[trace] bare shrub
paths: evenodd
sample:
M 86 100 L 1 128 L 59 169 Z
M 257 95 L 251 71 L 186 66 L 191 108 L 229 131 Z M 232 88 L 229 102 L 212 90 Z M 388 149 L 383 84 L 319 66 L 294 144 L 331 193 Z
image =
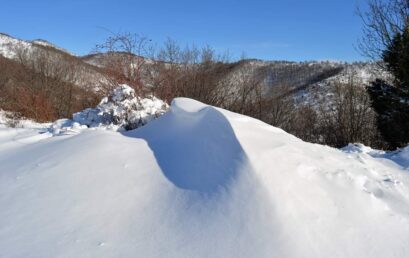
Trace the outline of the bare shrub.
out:
M 147 71 L 149 63 L 152 62 L 147 58 L 153 53 L 153 47 L 150 40 L 146 37 L 131 33 L 116 33 L 106 39 L 104 43 L 97 45 L 94 53 L 102 54 L 101 63 L 108 82 L 105 94 L 120 84 L 126 84 L 134 88 L 137 94 L 141 95 L 144 87 L 146 83 L 144 79 L 150 71 Z
M 165 100 L 169 101 L 176 97 L 186 97 L 193 98 L 208 104 L 218 106 L 222 105 L 224 101 L 224 97 L 218 89 L 219 83 L 228 70 L 230 65 L 221 57 L 216 55 L 214 50 L 207 46 L 199 48 L 194 45 L 183 49 L 173 40 L 168 39 L 160 50 L 156 56 L 154 63 L 151 67 L 151 85 L 152 93 Z
M 320 132 L 323 138 L 323 143 L 337 147 L 342 147 L 350 143 L 358 142 L 372 146 L 377 145 L 381 140 L 376 125 L 376 116 L 371 106 L 370 99 L 363 85 L 356 84 L 352 75 L 347 83 L 336 82 L 332 86 L 334 94 L 331 105 L 322 104 L 319 111 L 320 119 Z

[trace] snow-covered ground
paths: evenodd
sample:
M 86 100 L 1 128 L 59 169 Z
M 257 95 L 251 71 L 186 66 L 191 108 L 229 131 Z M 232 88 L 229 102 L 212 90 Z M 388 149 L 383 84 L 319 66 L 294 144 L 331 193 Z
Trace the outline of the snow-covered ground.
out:
M 345 153 L 354 153 L 363 156 L 368 155 L 372 157 L 380 160 L 384 160 L 386 163 L 391 161 L 398 165 L 403 169 L 409 171 L 409 145 L 405 148 L 387 152 L 370 148 L 361 144 L 350 144 L 342 149 Z
M 32 120 L 19 117 L 15 115 L 15 113 L 7 111 L 0 109 L 0 128 L 11 128 L 9 127 L 16 128 L 36 129 L 40 129 L 47 130 L 52 124 L 50 123 L 39 123 Z
M 285 132 L 254 119 L 209 106 L 189 99 L 174 99 L 169 112 L 139 129 L 120 133 L 107 130 L 83 129 L 74 134 L 54 136 L 43 129 L 0 128 L 0 257 L 409 257 L 409 173 L 404 162 L 372 155 L 362 146 L 340 150 L 315 144 L 306 143 Z M 407 158 L 406 150 L 399 155 L 401 159 Z

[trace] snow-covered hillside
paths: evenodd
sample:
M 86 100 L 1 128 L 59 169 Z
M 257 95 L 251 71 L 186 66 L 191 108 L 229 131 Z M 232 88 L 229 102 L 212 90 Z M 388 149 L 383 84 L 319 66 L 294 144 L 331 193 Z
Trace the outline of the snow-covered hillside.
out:
M 7 58 L 13 59 L 17 58 L 18 51 L 21 49 L 31 51 L 31 49 L 35 48 L 39 46 L 48 47 L 57 50 L 73 56 L 75 55 L 69 52 L 69 51 L 59 47 L 54 44 L 42 39 L 38 39 L 30 41 L 28 41 L 20 39 L 10 36 L 9 35 L 0 33 L 0 55 L 2 55 Z
M 123 133 L 85 128 L 77 134 L 54 136 L 45 129 L 0 129 L 0 257 L 409 257 L 409 173 L 407 168 L 383 157 L 375 157 L 351 148 L 343 151 L 319 145 L 306 143 L 280 130 L 254 119 L 202 104 L 193 100 L 180 98 L 173 101 L 171 108 L 165 115 L 141 128 Z
M 14 59 L 17 58 L 17 48 L 27 49 L 32 47 L 32 43 L 18 39 L 5 34 L 0 33 L 0 55 L 10 59 Z
M 54 70 L 51 67 L 61 67 L 62 70 L 66 71 L 66 78 L 61 78 L 82 88 L 89 89 L 96 91 L 100 90 L 107 82 L 106 75 L 100 71 L 97 67 L 82 61 L 83 60 L 68 51 L 45 40 L 41 40 L 37 39 L 32 41 L 19 39 L 8 35 L 0 33 L 0 55 L 8 59 L 20 61 L 23 60 L 28 63 L 33 62 L 35 63 L 48 62 L 48 68 L 52 71 L 48 71 L 51 75 Z M 72 71 L 76 76 L 71 75 Z

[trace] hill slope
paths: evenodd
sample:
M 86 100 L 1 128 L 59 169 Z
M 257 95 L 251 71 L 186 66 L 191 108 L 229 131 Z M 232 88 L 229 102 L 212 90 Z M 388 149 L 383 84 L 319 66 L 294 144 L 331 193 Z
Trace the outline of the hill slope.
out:
M 144 127 L 121 134 L 107 131 L 86 129 L 77 134 L 54 137 L 43 129 L 0 129 L 0 257 L 217 257 L 407 257 L 409 253 L 409 172 L 388 160 L 372 158 L 364 153 L 345 153 L 328 147 L 306 143 L 280 130 L 253 119 L 186 99 L 176 99 L 168 113 Z
M 55 72 L 62 70 L 65 72 L 65 76 L 60 76 L 62 80 L 68 81 L 82 88 L 95 90 L 96 91 L 106 84 L 106 75 L 97 67 L 83 61 L 81 58 L 74 55 L 66 50 L 55 45 L 45 40 L 36 39 L 38 40 L 29 41 L 18 39 L 8 35 L 0 33 L 0 55 L 8 59 L 20 62 L 30 67 L 34 67 L 37 71 L 44 72 L 51 76 L 57 76 Z M 45 62 L 47 66 L 43 67 Z

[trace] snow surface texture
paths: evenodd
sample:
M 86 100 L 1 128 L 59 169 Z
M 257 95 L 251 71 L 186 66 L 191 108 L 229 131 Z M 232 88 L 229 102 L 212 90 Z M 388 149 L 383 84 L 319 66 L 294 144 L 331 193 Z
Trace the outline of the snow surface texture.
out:
M 51 123 L 40 123 L 27 119 L 16 116 L 16 114 L 12 112 L 6 111 L 0 109 L 0 128 L 5 128 L 9 127 L 18 128 L 39 129 L 42 129 L 47 130 L 51 125 Z
M 123 84 L 113 90 L 108 97 L 104 97 L 100 103 L 96 108 L 88 108 L 80 112 L 73 114 L 73 121 L 65 120 L 59 120 L 52 125 L 52 130 L 55 135 L 68 130 L 82 129 L 87 127 L 108 129 L 116 131 L 121 130 L 131 130 L 142 126 L 146 124 L 150 121 L 164 114 L 169 107 L 165 102 L 154 97 L 146 98 L 141 98 L 135 95 L 135 91 L 127 85 Z
M 357 152 L 345 152 L 325 146 L 306 143 L 280 130 L 254 119 L 209 106 L 189 99 L 176 99 L 167 113 L 139 129 L 120 133 L 104 130 L 83 129 L 79 134 L 51 137 L 39 129 L 0 129 L 0 257 L 403 257 L 409 257 L 409 172 L 393 161 Z
M 372 157 L 380 159 L 385 159 L 390 160 L 402 167 L 404 169 L 409 171 L 409 146 L 405 148 L 394 151 L 387 152 L 379 150 L 376 150 L 361 144 L 349 144 L 349 145 L 343 148 L 342 150 L 347 153 L 358 153 L 364 155 L 369 155 Z

